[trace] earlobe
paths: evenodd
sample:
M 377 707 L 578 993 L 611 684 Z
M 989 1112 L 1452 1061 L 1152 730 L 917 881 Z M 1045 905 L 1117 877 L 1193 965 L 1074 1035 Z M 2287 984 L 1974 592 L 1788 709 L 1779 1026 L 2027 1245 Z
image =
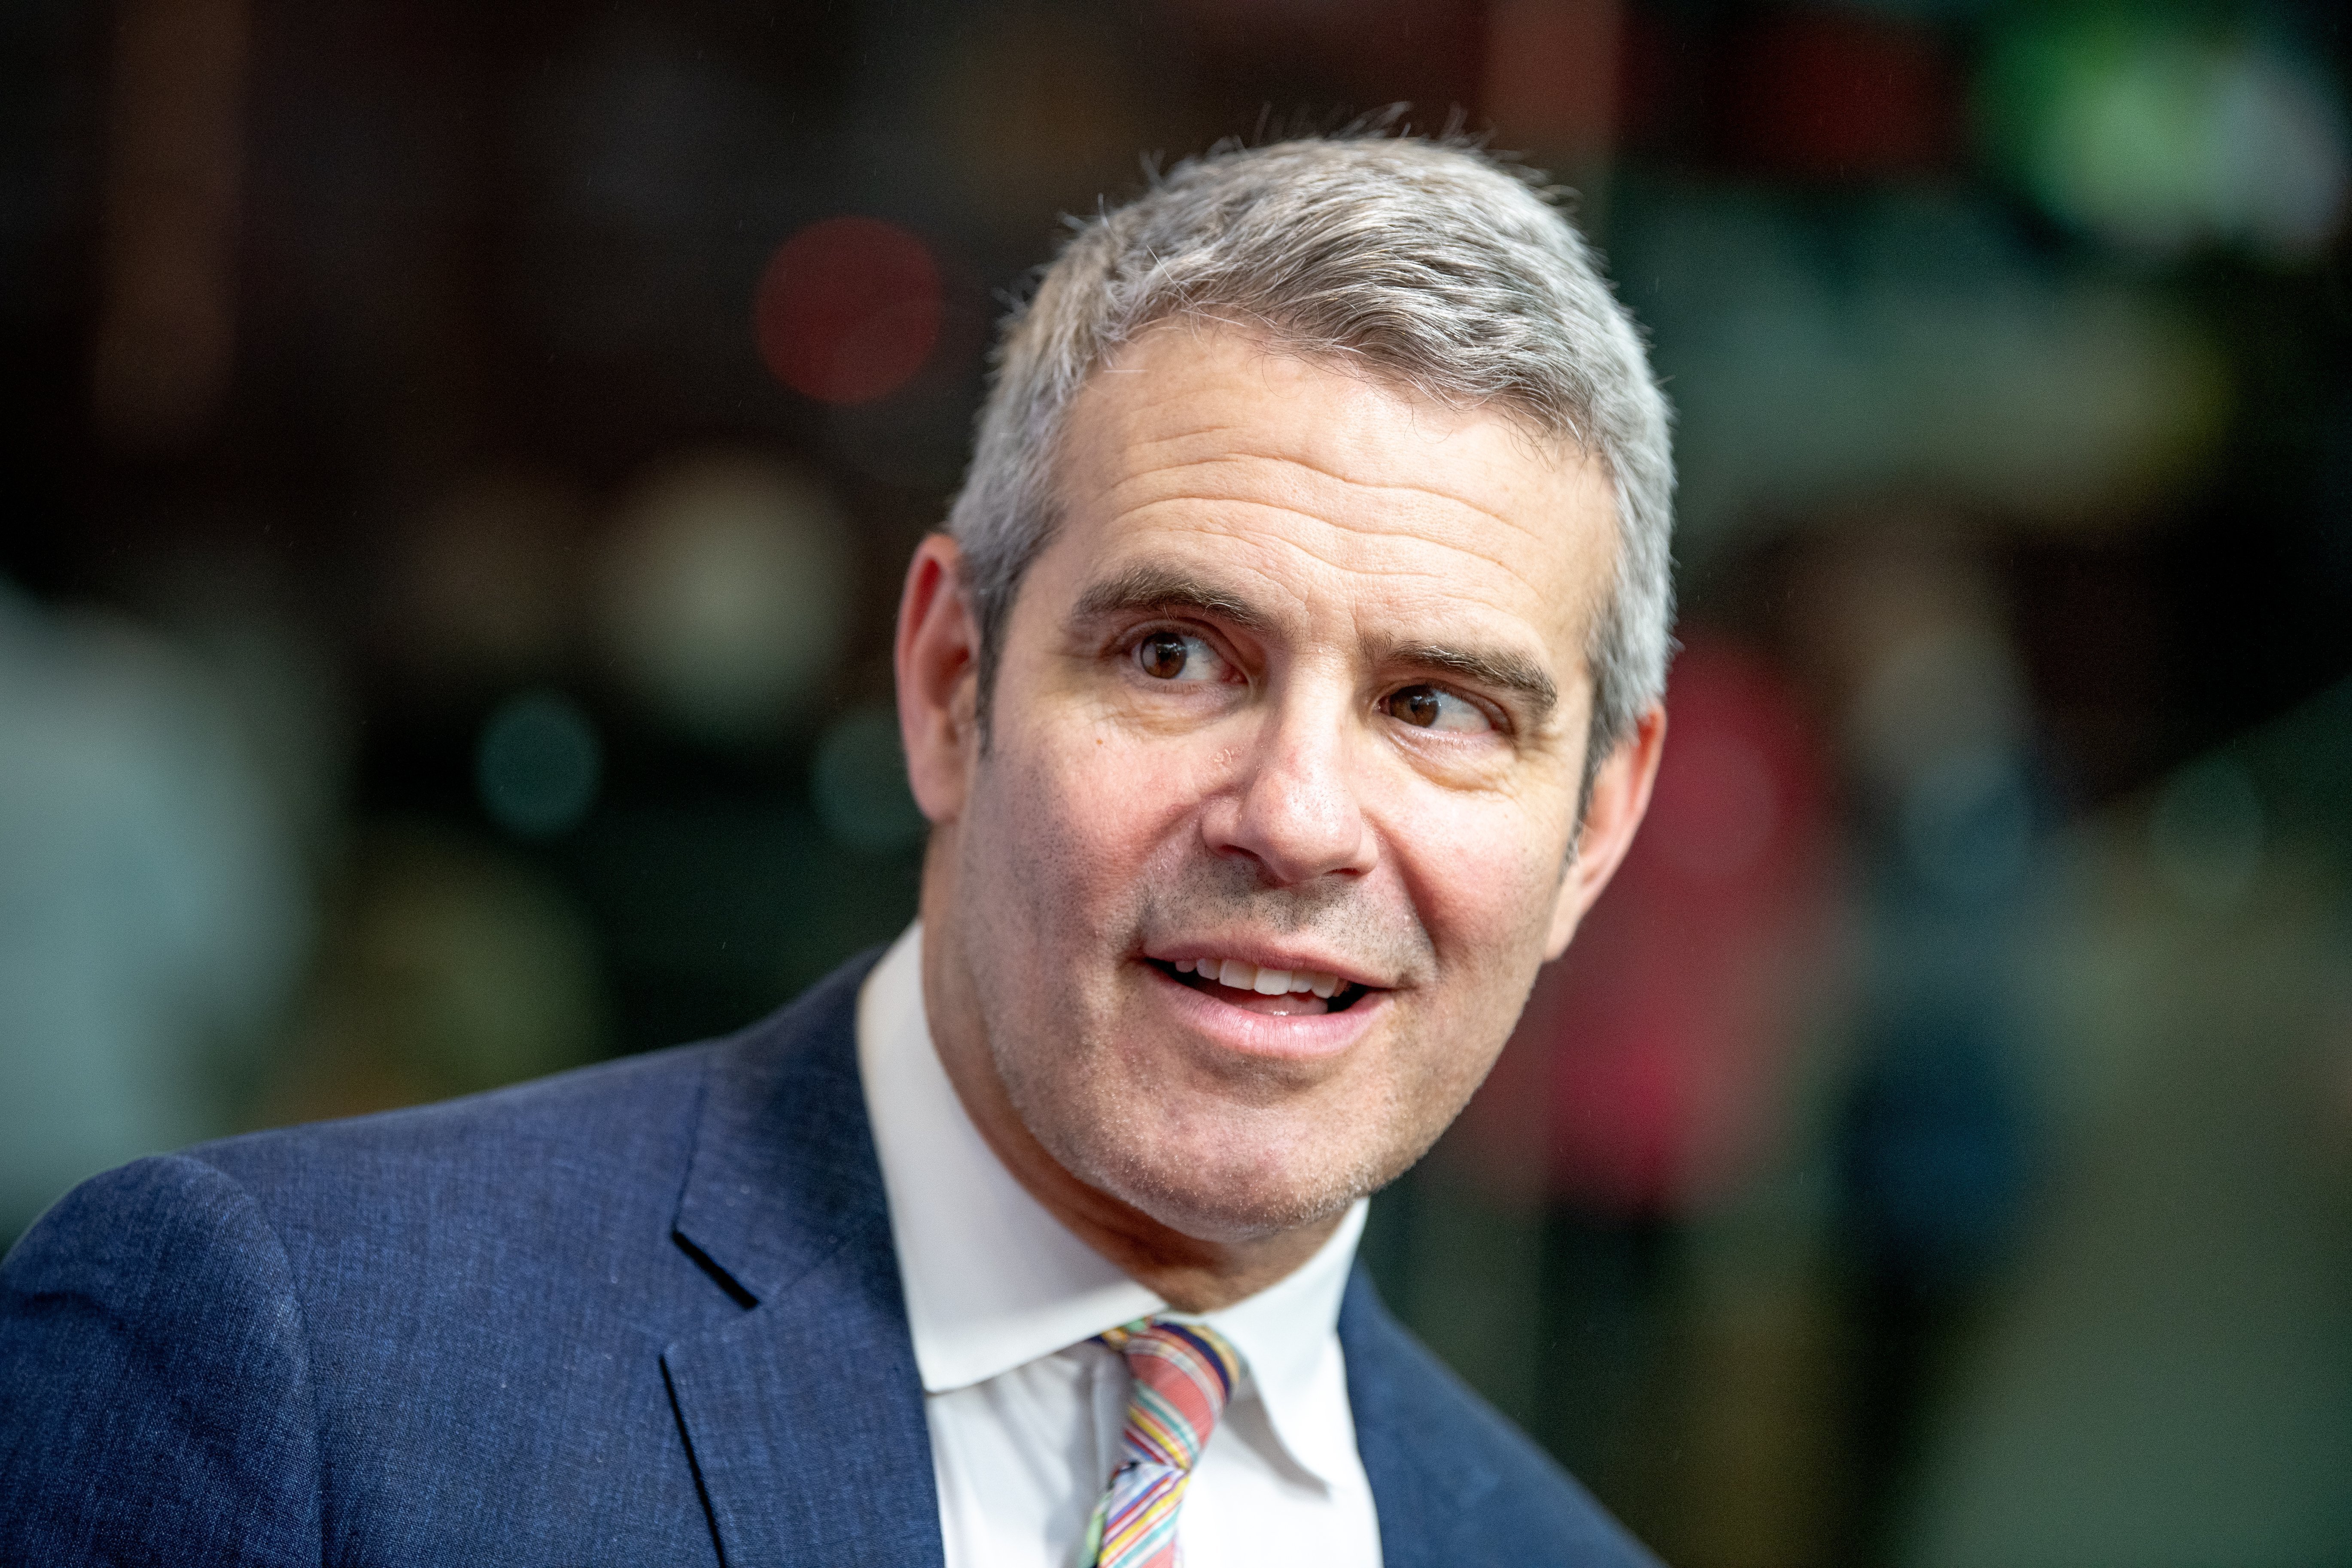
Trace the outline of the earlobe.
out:
M 933 534 L 922 540 L 909 563 L 898 616 L 894 661 L 901 732 L 912 793 L 927 818 L 936 825 L 950 822 L 961 812 L 975 740 L 973 716 L 977 682 L 978 632 L 963 591 L 960 550 L 945 534 Z
M 1565 951 L 1582 919 L 1620 866 L 1647 810 L 1664 741 L 1666 716 L 1663 706 L 1654 706 L 1642 716 L 1633 733 L 1620 743 L 1597 771 L 1575 854 L 1562 879 L 1546 948 L 1546 960 L 1557 959 Z

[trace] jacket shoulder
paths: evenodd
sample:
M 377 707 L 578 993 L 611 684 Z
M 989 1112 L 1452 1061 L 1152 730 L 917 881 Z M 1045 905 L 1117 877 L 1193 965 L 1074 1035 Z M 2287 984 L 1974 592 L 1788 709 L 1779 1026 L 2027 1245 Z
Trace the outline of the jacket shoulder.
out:
M 1374 1489 L 1387 1568 L 1413 1568 L 1419 1564 L 1554 1564 L 1560 1568 L 1657 1568 L 1654 1558 L 1553 1459 L 1467 1386 L 1392 1317 L 1360 1265 L 1343 1300 L 1340 1331 L 1360 1457 Z
M 317 1464 L 310 1362 L 285 1252 L 244 1191 L 216 1170 L 182 1156 L 142 1159 L 82 1184 L 33 1226 L 0 1265 L 0 1561 L 55 1563 L 159 1561 L 152 1521 L 169 1519 L 177 1560 L 268 1563 L 319 1560 L 321 1534 L 316 1494 L 307 1482 Z
M 0 1263 L 0 1562 L 472 1563 L 494 1539 L 500 1561 L 704 1561 L 713 1529 L 664 1371 L 663 1348 L 736 1328 L 748 1305 L 680 1228 L 699 1169 L 768 1233 L 808 1194 L 757 1187 L 741 1146 L 804 1142 L 813 1125 L 848 1142 L 863 1126 L 848 1026 L 854 973 L 730 1039 L 606 1064 L 482 1096 L 387 1114 L 253 1134 L 120 1167 L 68 1193 Z

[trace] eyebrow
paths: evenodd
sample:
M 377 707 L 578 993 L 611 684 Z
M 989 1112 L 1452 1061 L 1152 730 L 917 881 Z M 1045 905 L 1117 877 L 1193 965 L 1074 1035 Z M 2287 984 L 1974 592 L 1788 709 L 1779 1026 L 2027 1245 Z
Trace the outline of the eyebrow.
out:
M 1079 596 L 1072 618 L 1082 623 L 1137 613 L 1185 611 L 1214 616 L 1244 631 L 1261 635 L 1270 627 L 1272 618 L 1237 595 L 1163 565 L 1138 564 L 1089 587 Z M 1550 716 L 1559 701 L 1558 685 L 1541 666 L 1522 655 L 1506 650 L 1475 650 L 1437 644 L 1414 643 L 1388 646 L 1381 661 L 1448 674 L 1518 698 L 1538 724 Z
M 1140 563 L 1090 587 L 1078 598 L 1072 619 L 1082 622 L 1141 612 L 1189 611 L 1212 616 L 1255 635 L 1270 628 L 1271 617 L 1236 595 L 1167 567 Z
M 1436 645 L 1417 644 L 1394 646 L 1386 650 L 1387 661 L 1452 674 L 1497 690 L 1516 694 L 1531 710 L 1531 721 L 1540 724 L 1559 704 L 1559 689 L 1549 675 L 1537 663 L 1520 655 L 1507 651 L 1477 651 Z

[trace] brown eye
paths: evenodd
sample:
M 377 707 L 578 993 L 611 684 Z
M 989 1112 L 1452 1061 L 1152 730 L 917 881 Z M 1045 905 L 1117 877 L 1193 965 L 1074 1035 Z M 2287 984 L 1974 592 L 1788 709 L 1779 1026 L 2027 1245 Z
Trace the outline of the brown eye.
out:
M 1412 687 L 1398 691 L 1386 700 L 1386 708 L 1391 715 L 1406 723 L 1423 728 L 1434 726 L 1442 714 L 1439 695 L 1433 688 Z
M 1424 684 L 1403 688 L 1387 696 L 1381 704 L 1382 710 L 1402 722 L 1421 729 L 1464 732 L 1491 731 L 1495 724 L 1484 710 L 1460 695 L 1442 688 Z
M 1188 638 L 1173 632 L 1162 631 L 1146 636 L 1137 647 L 1136 657 L 1139 668 L 1147 674 L 1160 679 L 1173 680 L 1183 673 L 1189 658 Z

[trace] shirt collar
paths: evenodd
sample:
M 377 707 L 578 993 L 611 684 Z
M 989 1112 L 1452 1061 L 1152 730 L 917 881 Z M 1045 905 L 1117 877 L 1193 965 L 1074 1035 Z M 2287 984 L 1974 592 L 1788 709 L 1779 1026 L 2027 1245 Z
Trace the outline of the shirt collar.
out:
M 902 935 L 868 976 L 858 997 L 857 1031 L 861 1074 L 884 1181 L 918 1366 L 927 1393 L 938 1394 L 980 1383 L 1125 1323 L 1168 1310 L 1165 1301 L 1088 1247 L 1022 1187 L 982 1141 L 939 1061 L 929 1029 L 922 990 L 919 921 Z M 1314 1257 L 1281 1281 L 1230 1307 L 1202 1316 L 1239 1351 L 1276 1433 L 1296 1461 L 1328 1480 L 1340 1457 L 1328 1454 L 1325 1423 L 1307 1408 L 1332 1376 L 1338 1313 L 1367 1206 L 1360 1200 Z

